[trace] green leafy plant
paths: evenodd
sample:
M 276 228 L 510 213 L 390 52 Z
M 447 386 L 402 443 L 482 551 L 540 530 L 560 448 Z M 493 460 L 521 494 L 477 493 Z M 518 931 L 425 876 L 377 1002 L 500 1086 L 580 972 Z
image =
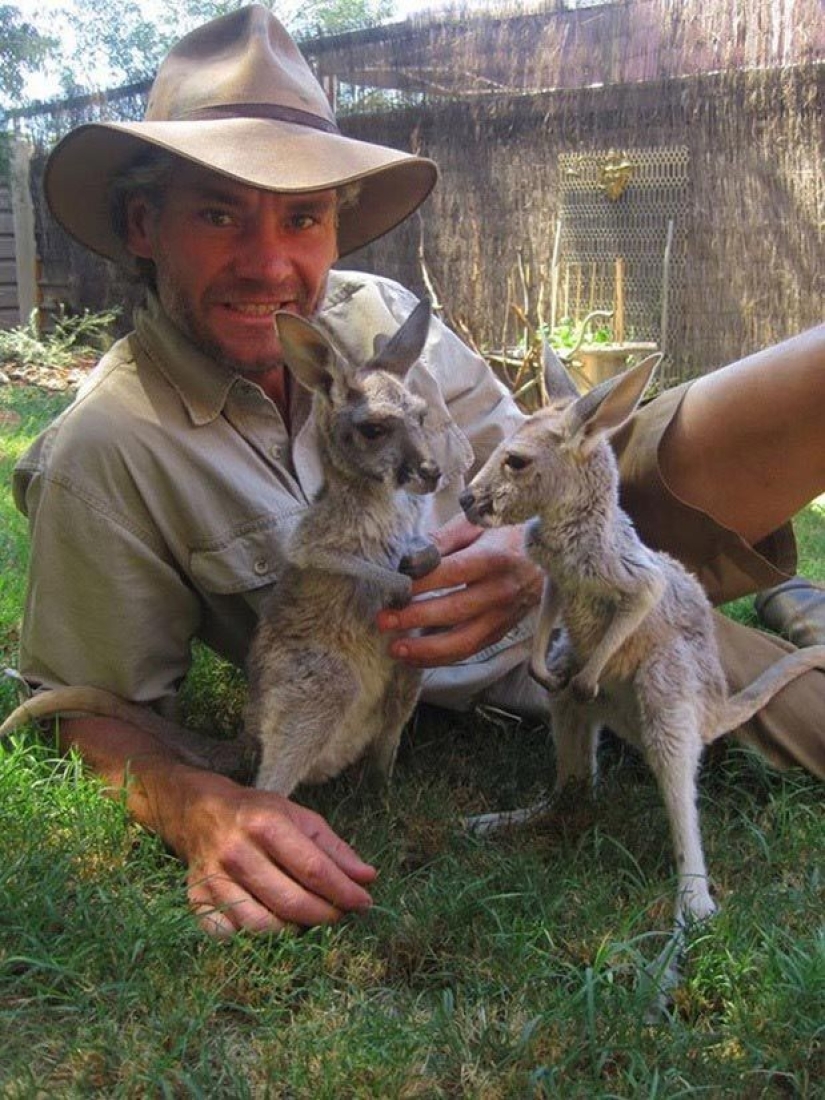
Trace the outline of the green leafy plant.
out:
M 542 338 L 547 340 L 556 351 L 570 352 L 580 343 L 584 345 L 599 345 L 612 343 L 614 338 L 610 325 L 586 325 L 583 333 L 581 327 L 581 322 L 569 318 L 565 318 L 551 329 L 546 323 L 539 326 L 538 335 Z
M 96 312 L 85 311 L 81 314 L 68 314 L 62 306 L 50 332 L 41 331 L 38 309 L 33 310 L 26 324 L 11 329 L 0 331 L 0 364 L 13 362 L 25 366 L 34 365 L 55 368 L 68 368 L 75 364 L 85 353 L 98 353 L 111 344 L 111 327 L 119 314 L 118 308 Z

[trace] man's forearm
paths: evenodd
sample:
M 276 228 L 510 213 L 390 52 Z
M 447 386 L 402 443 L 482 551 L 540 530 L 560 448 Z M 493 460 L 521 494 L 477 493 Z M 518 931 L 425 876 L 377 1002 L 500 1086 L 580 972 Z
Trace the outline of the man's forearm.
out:
M 59 737 L 62 749 L 76 748 L 90 768 L 102 778 L 111 797 L 122 798 L 133 818 L 155 833 L 188 865 L 187 884 L 188 899 L 208 932 L 222 937 L 242 928 L 268 932 L 282 930 L 285 924 L 312 925 L 335 921 L 345 912 L 366 910 L 372 902 L 366 887 L 375 879 L 375 869 L 361 859 L 318 815 L 273 792 L 244 787 L 215 772 L 194 767 L 180 760 L 169 747 L 138 727 L 114 720 L 98 718 L 73 718 L 60 721 Z
M 58 725 L 58 738 L 62 750 L 76 749 L 90 769 L 104 781 L 106 796 L 125 800 L 126 809 L 136 821 L 158 835 L 182 858 L 187 858 L 184 821 L 191 784 L 221 778 L 188 766 L 166 745 L 149 733 L 130 724 L 109 718 L 63 718 Z

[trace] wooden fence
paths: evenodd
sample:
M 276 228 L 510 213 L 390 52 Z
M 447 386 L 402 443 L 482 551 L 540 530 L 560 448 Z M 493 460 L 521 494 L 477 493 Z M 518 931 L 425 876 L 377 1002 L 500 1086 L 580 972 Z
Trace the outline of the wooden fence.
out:
M 665 343 L 668 354 L 664 375 L 669 382 L 705 371 L 823 320 L 825 209 L 822 116 L 824 66 L 816 0 L 789 0 L 780 10 L 767 0 L 745 5 L 666 0 L 630 0 L 572 12 L 557 10 L 525 16 L 419 23 L 309 43 L 307 52 L 329 85 L 372 77 L 384 94 L 353 100 L 340 116 L 341 128 L 352 136 L 425 153 L 439 162 L 441 182 L 420 213 L 380 241 L 346 260 L 347 265 L 389 275 L 417 290 L 434 294 L 445 318 L 465 337 L 485 350 L 516 342 L 525 330 L 518 312 L 534 327 L 581 316 L 589 305 L 620 307 L 628 338 Z M 31 186 L 35 207 L 34 231 L 43 268 L 41 290 L 47 307 L 60 298 L 76 309 L 108 307 L 134 294 L 115 270 L 70 242 L 49 217 L 42 199 L 41 182 L 48 142 L 42 142 L 32 159 Z M 42 134 L 97 117 L 140 117 L 145 86 L 133 86 L 121 98 L 87 97 L 39 119 Z M 534 90 L 563 55 L 571 71 L 602 34 L 594 87 L 579 86 Z M 445 83 L 448 43 L 465 52 L 451 70 L 472 74 L 471 85 L 437 95 L 424 81 Z M 538 27 L 546 38 L 547 51 L 525 51 L 524 35 L 534 42 Z M 607 181 L 624 170 L 627 177 L 617 195 Z M 705 73 L 710 56 L 723 68 Z M 615 283 L 621 271 L 621 302 Z

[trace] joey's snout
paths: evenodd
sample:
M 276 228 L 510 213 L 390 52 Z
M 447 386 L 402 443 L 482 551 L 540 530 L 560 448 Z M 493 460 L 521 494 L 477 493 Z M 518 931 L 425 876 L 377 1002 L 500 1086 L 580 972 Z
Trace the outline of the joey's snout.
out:
M 433 461 L 428 461 L 421 464 L 419 471 L 419 477 L 427 492 L 431 492 L 435 490 L 438 484 L 441 474 L 439 466 Z
M 399 474 L 399 484 L 403 485 L 413 493 L 426 494 L 433 492 L 437 487 L 441 474 L 440 468 L 435 461 L 427 459 L 417 463 L 404 463 Z
M 459 495 L 459 503 L 469 521 L 480 526 L 489 526 L 489 522 L 493 512 L 491 499 L 487 494 L 468 488 Z

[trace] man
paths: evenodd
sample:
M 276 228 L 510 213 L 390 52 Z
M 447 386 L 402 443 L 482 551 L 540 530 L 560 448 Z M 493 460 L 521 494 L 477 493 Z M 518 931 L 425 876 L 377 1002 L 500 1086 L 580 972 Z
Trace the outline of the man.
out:
M 132 334 L 106 355 L 71 407 L 35 444 L 16 470 L 16 499 L 31 521 L 32 556 L 21 652 L 21 670 L 33 684 L 95 683 L 145 705 L 169 705 L 188 669 L 193 637 L 242 664 L 262 597 L 277 578 L 283 539 L 318 487 L 319 472 L 309 400 L 284 370 L 271 314 L 281 308 L 316 319 L 352 359 L 362 360 L 407 317 L 415 301 L 403 288 L 375 277 L 330 270 L 337 258 L 390 230 L 426 198 L 437 175 L 431 161 L 340 136 L 323 93 L 287 33 L 266 9 L 255 5 L 214 21 L 183 39 L 160 68 L 143 122 L 83 126 L 62 140 L 49 161 L 45 187 L 54 215 L 85 246 L 137 268 L 150 288 Z M 743 469 L 741 447 L 761 421 L 740 399 L 744 385 L 770 386 L 772 358 L 741 363 L 731 384 L 710 379 L 652 404 L 622 439 L 626 497 L 647 537 L 683 556 L 720 599 L 775 583 L 793 567 L 792 536 L 774 530 L 825 485 L 825 464 L 809 453 L 825 411 L 814 377 L 825 356 L 825 333 L 815 332 L 792 342 L 783 392 L 764 392 L 761 408 L 802 423 L 802 443 L 782 438 L 786 480 L 771 486 L 769 471 Z M 425 699 L 462 708 L 479 698 L 542 714 L 545 698 L 524 672 L 539 576 L 523 555 L 519 530 L 479 531 L 461 518 L 456 500 L 468 476 L 522 416 L 487 366 L 437 321 L 412 380 L 428 402 L 428 428 L 443 481 L 426 506 L 443 563 L 414 589 L 436 596 L 378 617 L 395 657 L 427 669 Z M 185 765 L 143 730 L 111 720 L 77 717 L 61 721 L 60 734 L 116 792 L 125 788 L 128 808 L 187 863 L 190 901 L 216 935 L 327 922 L 368 907 L 374 872 L 320 817 L 292 802 Z M 822 682 L 810 676 L 749 735 L 782 763 L 797 761 L 822 772 Z M 775 643 L 725 625 L 721 635 L 732 676 L 748 679 L 778 655 Z

